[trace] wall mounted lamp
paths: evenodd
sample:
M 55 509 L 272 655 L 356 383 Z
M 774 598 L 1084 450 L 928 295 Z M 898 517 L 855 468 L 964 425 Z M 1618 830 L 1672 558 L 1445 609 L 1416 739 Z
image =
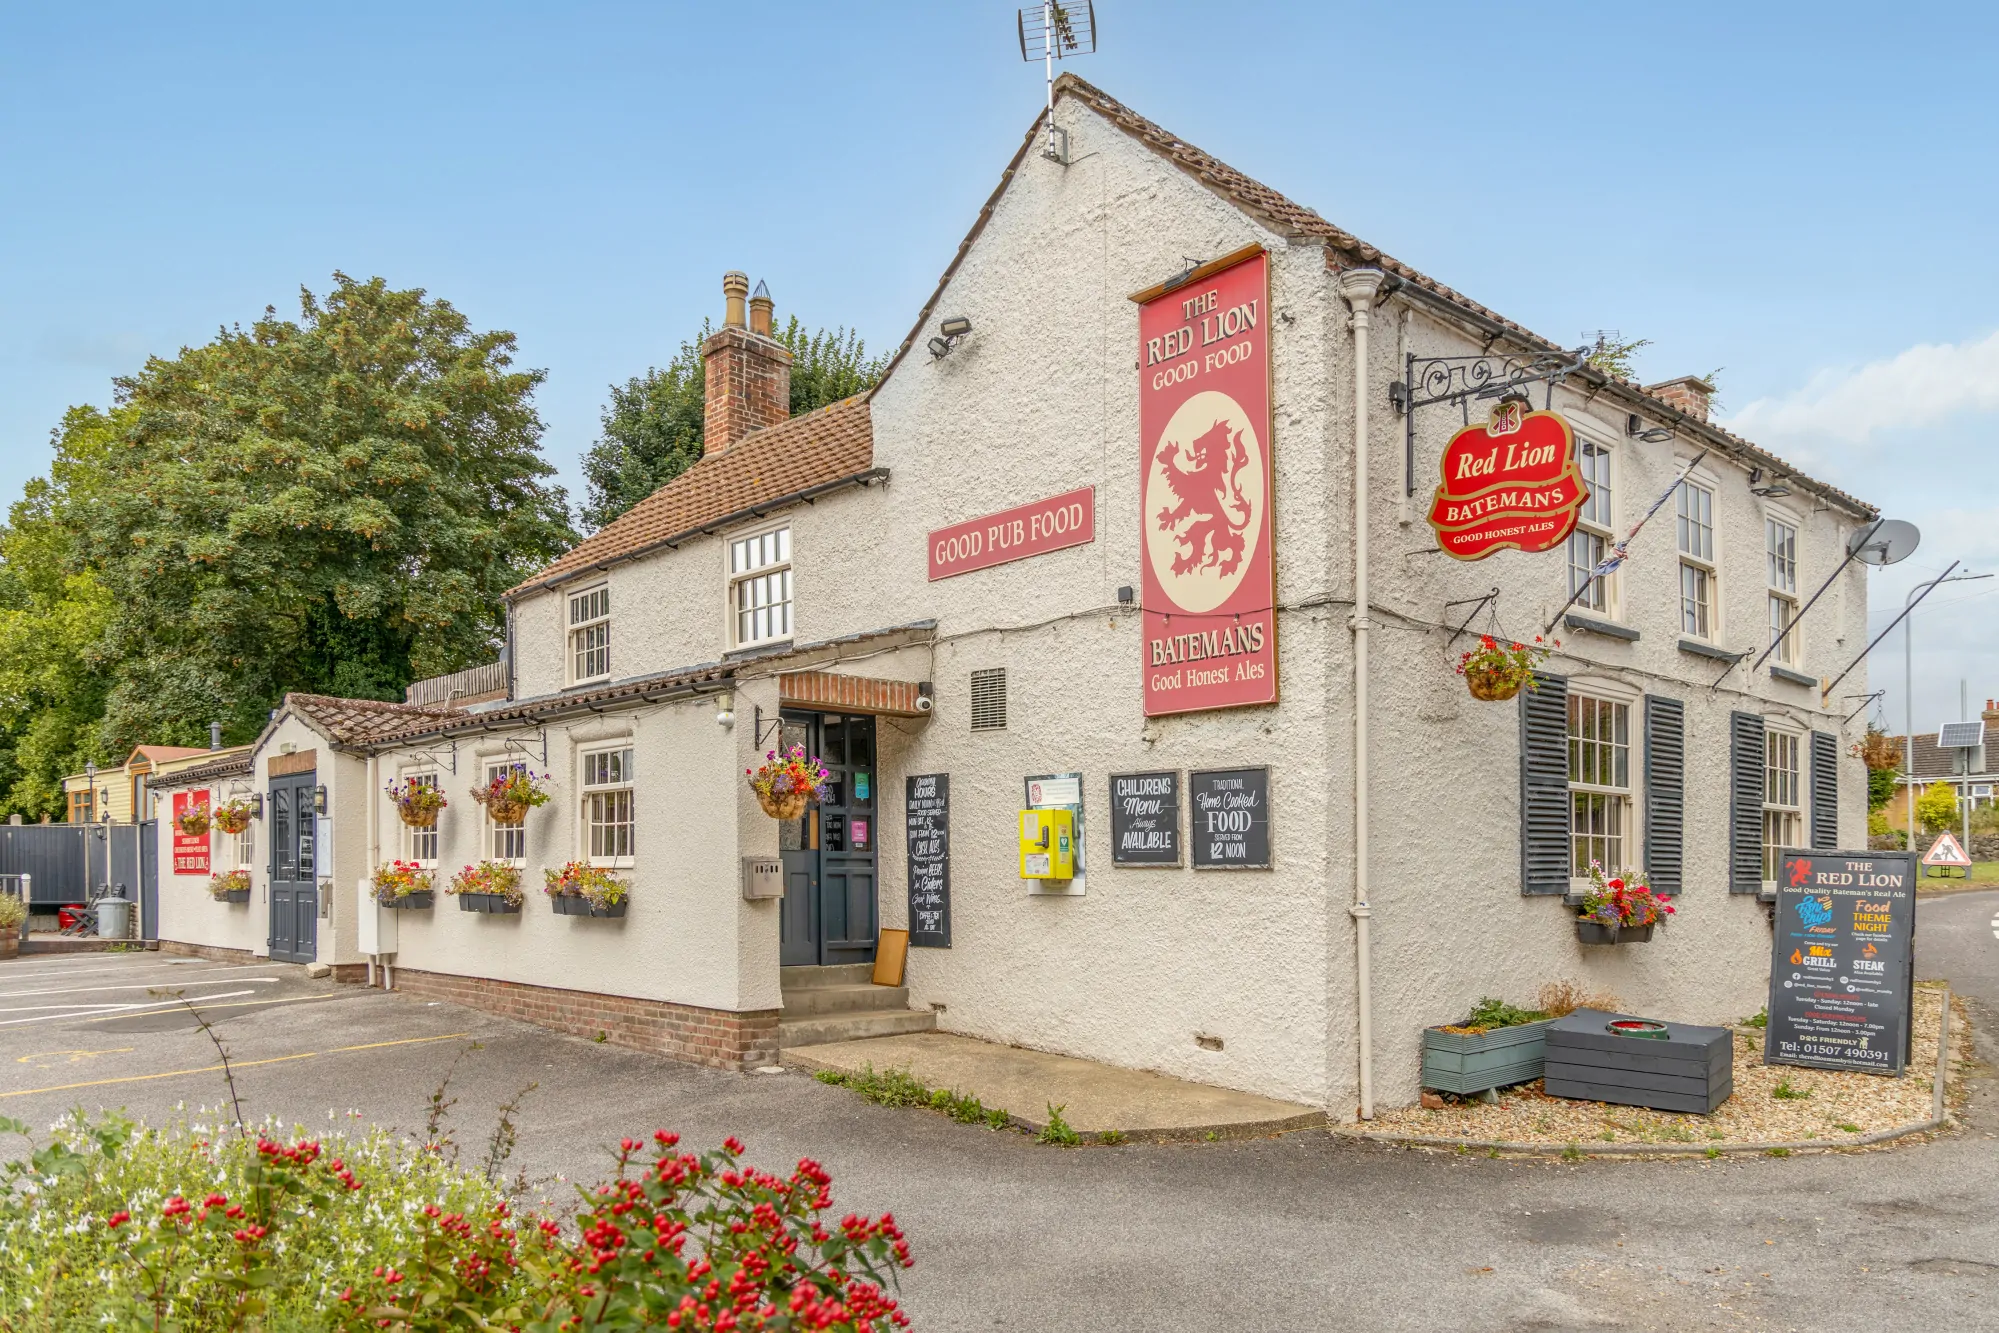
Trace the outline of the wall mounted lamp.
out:
M 934 358 L 941 358 L 948 355 L 959 342 L 972 331 L 972 323 L 967 317 L 946 317 L 941 321 L 939 327 L 940 336 L 931 338 L 927 345 Z
M 264 812 L 262 794 L 253 792 L 249 796 L 252 819 L 262 819 Z
M 314 788 L 314 796 L 313 807 L 316 815 L 326 815 L 328 810 L 328 788 L 323 785 L 319 785 Z

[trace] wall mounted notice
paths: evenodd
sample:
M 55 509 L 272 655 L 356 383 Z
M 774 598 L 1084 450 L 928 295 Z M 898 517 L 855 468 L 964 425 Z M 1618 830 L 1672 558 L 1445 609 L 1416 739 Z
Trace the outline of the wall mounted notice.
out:
M 1780 861 L 1764 1062 L 1902 1075 L 1909 1057 L 1915 914 L 1915 861 L 1912 852 L 1787 852 Z
M 1258 768 L 1197 772 L 1189 774 L 1190 840 L 1193 849 L 1192 864 L 1195 869 L 1268 868 L 1271 863 L 1269 808 L 1269 769 Z
M 1179 773 L 1171 771 L 1116 775 L 1110 778 L 1113 861 L 1118 865 L 1179 867 L 1181 859 L 1179 824 Z
M 947 948 L 951 947 L 950 918 L 949 827 L 949 774 L 907 776 L 905 810 L 907 835 L 908 917 L 910 947 Z
M 1029 776 L 1024 781 L 1025 807 L 1029 809 L 1067 809 L 1073 814 L 1074 874 L 1069 880 L 1025 880 L 1029 894 L 1047 896 L 1082 896 L 1086 890 L 1086 840 L 1081 773 L 1072 773 Z
M 1140 535 L 1142 544 L 1144 709 L 1147 716 L 1270 703 L 1278 700 L 1273 556 L 1268 256 L 1257 247 L 1199 267 L 1169 289 L 1139 292 Z
M 1087 487 L 932 531 L 928 536 L 930 582 L 1017 560 L 1094 541 L 1094 488 Z
M 173 829 L 172 834 L 173 872 L 177 874 L 208 874 L 211 868 L 211 837 L 208 831 L 193 837 L 180 830 L 180 819 L 192 810 L 205 809 L 209 806 L 209 791 L 203 790 L 174 792 L 172 800 Z

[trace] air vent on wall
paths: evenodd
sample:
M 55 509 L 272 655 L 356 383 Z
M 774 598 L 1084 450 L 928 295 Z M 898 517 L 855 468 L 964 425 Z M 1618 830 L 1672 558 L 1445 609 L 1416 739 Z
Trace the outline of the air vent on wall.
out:
M 1005 668 L 975 669 L 971 674 L 970 728 L 974 731 L 1005 729 L 1007 725 L 1007 693 L 1006 672 Z

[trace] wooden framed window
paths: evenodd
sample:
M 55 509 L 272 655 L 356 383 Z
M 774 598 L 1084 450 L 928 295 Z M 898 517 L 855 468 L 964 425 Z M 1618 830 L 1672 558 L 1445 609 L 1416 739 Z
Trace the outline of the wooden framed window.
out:
M 1766 556 L 1769 590 L 1768 596 L 1771 642 L 1776 644 L 1789 628 L 1796 615 L 1797 599 L 1797 527 L 1774 517 L 1767 517 L 1766 522 Z M 1784 638 L 1773 657 L 1783 665 L 1795 667 L 1801 659 L 1801 645 L 1797 634 Z
M 1767 888 L 1775 886 L 1782 849 L 1804 846 L 1804 814 L 1800 735 L 1770 727 L 1764 734 L 1765 751 L 1762 831 L 1763 879 Z
M 611 673 L 610 645 L 611 639 L 609 588 L 601 585 L 569 596 L 568 605 L 570 684 L 576 684 L 608 678 Z
M 520 864 L 525 862 L 525 815 L 518 821 L 505 822 L 494 819 L 488 810 L 485 817 L 487 836 L 487 857 L 493 860 Z M 515 761 L 501 761 L 487 764 L 484 771 L 488 783 L 510 771 L 526 773 L 526 763 Z
M 1689 636 L 1710 640 L 1718 638 L 1718 606 L 1713 519 L 1714 491 L 1690 480 L 1681 483 L 1676 493 L 1676 530 L 1680 560 L 1682 632 Z
M 434 867 L 438 859 L 439 849 L 439 832 L 435 817 L 430 824 L 419 827 L 400 825 L 404 835 L 404 858 L 425 866 Z M 439 775 L 435 773 L 416 773 L 403 775 L 419 785 L 435 788 L 439 785 Z
M 1578 512 L 1578 525 L 1566 544 L 1570 595 L 1576 595 L 1575 608 L 1616 616 L 1615 571 L 1591 582 L 1591 571 L 1605 558 L 1613 542 L 1613 496 L 1610 449 L 1578 436 L 1575 443 L 1578 467 L 1590 495 Z
M 585 856 L 591 864 L 613 866 L 630 865 L 635 854 L 635 818 L 633 752 L 629 745 L 585 752 L 582 756 L 582 830 Z
M 740 648 L 792 638 L 792 572 L 791 535 L 788 525 L 757 534 L 729 540 L 729 592 L 733 645 Z
M 1588 878 L 1590 862 L 1597 862 L 1608 875 L 1633 865 L 1629 853 L 1632 793 L 1630 758 L 1630 703 L 1579 692 L 1572 687 L 1567 698 L 1568 783 L 1570 812 L 1571 876 L 1580 879 Z
M 249 868 L 254 865 L 256 820 L 251 820 L 245 827 L 242 833 L 235 835 L 233 839 L 235 846 L 235 866 L 239 868 Z
M 75 824 L 91 823 L 94 818 L 93 789 L 87 787 L 68 792 L 68 822 Z

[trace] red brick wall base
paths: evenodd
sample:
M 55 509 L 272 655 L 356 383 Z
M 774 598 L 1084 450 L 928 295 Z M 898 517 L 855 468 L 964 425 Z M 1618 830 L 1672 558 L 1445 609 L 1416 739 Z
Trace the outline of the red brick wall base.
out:
M 253 951 L 228 947 L 167 940 L 161 939 L 158 943 L 159 951 L 175 955 L 197 957 L 215 961 L 242 963 L 273 963 L 269 957 L 256 955 Z M 331 964 L 331 978 L 338 982 L 357 983 L 366 980 L 367 963 Z M 287 967 L 292 964 L 275 964 Z
M 698 1065 L 743 1071 L 777 1063 L 779 1010 L 724 1011 L 672 1002 L 544 987 L 495 979 L 436 973 L 399 967 L 394 970 L 395 989 L 416 998 L 439 1000 L 593 1039 L 601 1033 L 606 1041 Z

